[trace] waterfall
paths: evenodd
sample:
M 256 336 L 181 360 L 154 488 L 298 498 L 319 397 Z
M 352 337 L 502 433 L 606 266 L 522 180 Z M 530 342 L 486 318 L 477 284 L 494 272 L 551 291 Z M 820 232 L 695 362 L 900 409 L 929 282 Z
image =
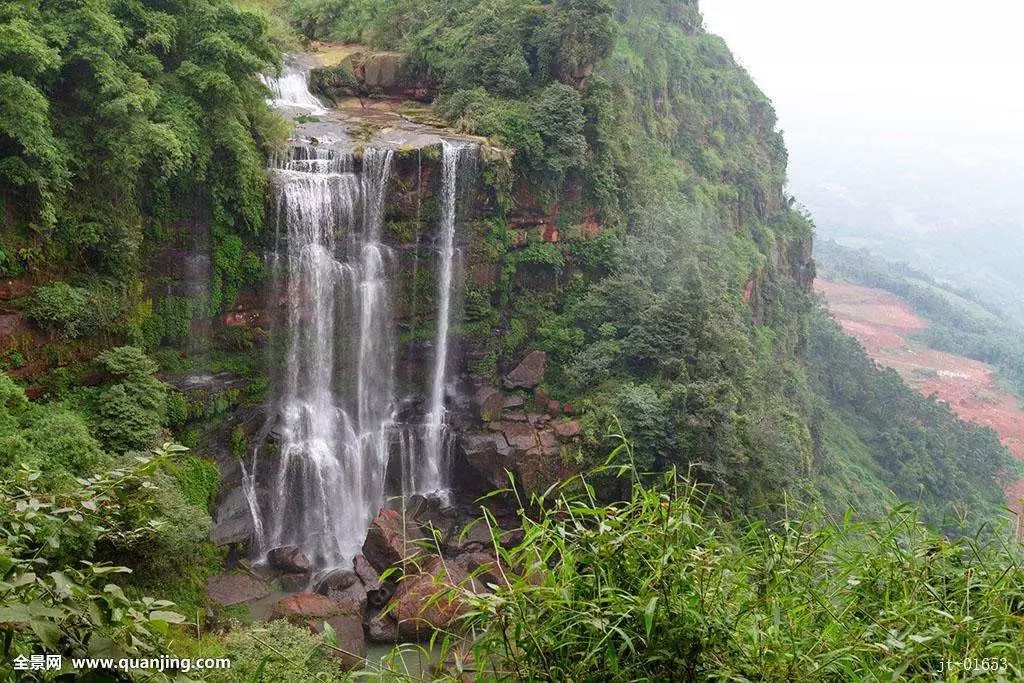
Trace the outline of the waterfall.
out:
M 291 147 L 271 164 L 272 183 L 276 194 L 276 244 L 270 258 L 274 284 L 271 298 L 283 312 L 274 329 L 272 366 L 277 378 L 268 417 L 248 461 L 241 463 L 242 483 L 254 521 L 254 553 L 263 560 L 277 546 L 298 546 L 319 572 L 346 566 L 360 550 L 370 521 L 385 501 L 385 486 L 400 487 L 402 494 L 446 492 L 449 443 L 445 399 L 449 370 L 449 338 L 458 259 L 456 232 L 460 169 L 472 158 L 473 144 L 443 141 L 440 220 L 436 230 L 437 318 L 429 385 L 400 398 L 396 395 L 395 338 L 397 324 L 392 301 L 396 286 L 396 253 L 383 242 L 384 207 L 395 154 L 390 146 L 365 146 L 360 159 L 354 155 L 343 125 L 327 116 L 313 124 L 299 120 Z M 322 105 L 309 93 L 305 72 L 289 57 L 279 78 L 268 82 L 279 108 L 323 113 Z M 388 469 L 393 452 L 402 480 L 387 485 Z M 421 395 L 429 406 L 417 409 Z
M 425 452 L 421 458 L 416 485 L 418 492 L 442 491 L 447 487 L 445 463 L 447 459 L 445 389 L 447 378 L 452 289 L 455 255 L 455 231 L 457 219 L 458 173 L 460 164 L 472 147 L 468 144 L 442 140 L 442 185 L 437 304 L 435 344 L 435 352 L 429 397 L 430 401 L 425 424 Z
M 390 309 L 390 250 L 380 242 L 384 195 L 394 154 L 390 149 L 365 148 L 360 173 L 355 173 L 352 155 L 341 146 L 293 146 L 274 172 L 277 203 L 278 248 L 274 258 L 282 279 L 287 318 L 283 329 L 285 352 L 273 430 L 277 447 L 263 504 L 255 504 L 260 552 L 286 545 L 298 545 L 317 568 L 345 566 L 360 549 L 369 521 L 383 503 L 383 482 L 394 418 L 392 315 Z M 255 489 L 256 452 L 252 469 L 244 471 L 251 490 Z
M 308 71 L 296 57 L 290 55 L 285 58 L 280 75 L 275 78 L 264 76 L 263 80 L 274 96 L 268 101 L 278 109 L 302 109 L 305 113 L 319 116 L 327 113 L 327 109 L 323 105 L 310 91 L 308 85 Z

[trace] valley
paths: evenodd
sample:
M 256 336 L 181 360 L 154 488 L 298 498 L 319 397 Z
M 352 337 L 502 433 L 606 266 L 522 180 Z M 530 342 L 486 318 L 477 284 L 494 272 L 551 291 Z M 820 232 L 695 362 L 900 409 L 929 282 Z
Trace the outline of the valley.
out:
M 832 314 L 843 330 L 858 340 L 872 359 L 882 366 L 895 370 L 908 385 L 926 396 L 934 394 L 941 401 L 946 402 L 960 419 L 994 430 L 1004 444 L 1018 460 L 1024 460 L 1024 411 L 1018 398 L 998 386 L 995 369 L 987 363 L 931 348 L 913 338 L 929 326 L 928 321 L 918 315 L 908 303 L 891 293 L 846 282 L 828 280 L 818 277 L 813 288 L 824 297 Z M 1019 514 L 1023 509 L 1024 481 L 1016 480 L 1006 488 L 1008 504 Z

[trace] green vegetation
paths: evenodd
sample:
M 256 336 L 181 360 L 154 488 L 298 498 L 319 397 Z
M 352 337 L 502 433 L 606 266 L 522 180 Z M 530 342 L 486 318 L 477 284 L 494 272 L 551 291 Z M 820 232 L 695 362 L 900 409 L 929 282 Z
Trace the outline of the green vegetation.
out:
M 263 213 L 263 151 L 281 136 L 282 124 L 266 108 L 258 74 L 278 59 L 262 15 L 241 10 L 226 0 L 182 0 L 127 3 L 104 0 L 69 7 L 51 0 L 0 2 L 0 94 L 0 200 L 4 207 L 4 274 L 45 271 L 64 266 L 130 283 L 138 271 L 143 240 L 185 217 L 196 199 L 208 205 L 214 240 L 214 307 L 230 303 L 250 273 L 241 240 L 260 231 Z M 71 336 L 87 332 L 75 323 L 96 313 L 86 310 L 88 294 L 64 285 L 63 290 L 44 290 L 33 304 L 41 322 L 58 324 Z
M 813 433 L 819 465 L 819 486 L 835 511 L 850 507 L 873 516 L 882 513 L 880 492 L 890 490 L 902 499 L 917 501 L 923 521 L 954 532 L 963 518 L 979 520 L 998 513 L 1006 503 L 997 483 L 1019 475 L 1010 454 L 1002 447 L 994 431 L 969 425 L 957 419 L 948 405 L 909 389 L 892 369 L 878 370 L 856 340 L 846 334 L 821 310 L 814 316 L 807 345 L 808 377 L 817 398 Z
M 46 652 L 77 656 L 112 657 L 167 654 L 169 625 L 185 620 L 170 601 L 130 596 L 122 587 L 120 578 L 132 571 L 104 560 L 132 553 L 137 546 L 160 533 L 162 522 L 153 505 L 154 484 L 151 477 L 181 448 L 167 445 L 152 456 L 140 456 L 120 468 L 77 478 L 73 484 L 55 492 L 39 489 L 40 472 L 26 468 L 0 474 L 0 676 L 13 678 L 12 663 L 15 656 Z
M 915 395 L 829 331 L 809 293 L 811 224 L 784 197 L 786 154 L 770 103 L 733 59 L 722 39 L 704 32 L 696 3 L 686 1 L 502 0 L 493 3 L 320 0 L 292 3 L 294 26 L 311 39 L 355 40 L 408 53 L 415 69 L 441 86 L 435 110 L 458 129 L 493 138 L 514 153 L 510 175 L 486 174 L 501 210 L 477 224 L 474 260 L 500 263 L 500 277 L 489 287 L 474 283 L 466 291 L 466 331 L 488 342 L 474 370 L 494 374 L 510 369 L 531 347 L 544 349 L 552 360 L 544 390 L 582 410 L 586 436 L 581 460 L 595 463 L 609 447 L 603 436 L 617 419 L 644 456 L 643 469 L 686 468 L 739 510 L 772 510 L 785 492 L 877 514 L 889 501 L 890 492 L 921 503 L 923 517 L 936 525 L 966 509 L 994 510 L 1001 500 L 998 476 L 1011 470 L 1007 454 L 991 433 L 966 426 L 934 403 Z M 545 241 L 539 230 L 515 231 L 509 218 L 525 214 L 546 214 L 558 224 L 559 241 Z
M 313 634 L 306 628 L 289 624 L 286 620 L 277 620 L 247 629 L 234 630 L 228 635 L 224 644 L 224 652 L 235 664 L 230 672 L 222 672 L 222 678 L 215 674 L 210 680 L 235 681 L 239 680 L 254 681 L 333 681 L 339 679 L 338 664 L 331 656 L 322 638 Z
M 792 508 L 776 524 L 723 519 L 711 513 L 707 491 L 671 471 L 647 486 L 635 474 L 627 500 L 603 505 L 583 480 L 573 480 L 532 503 L 540 512 L 522 516 L 523 542 L 507 551 L 493 538 L 507 582 L 493 594 L 461 593 L 469 605 L 458 633 L 449 634 L 444 647 L 470 671 L 481 662 L 489 662 L 488 680 L 859 680 L 865 676 L 896 680 L 960 679 L 962 672 L 943 668 L 945 659 L 960 664 L 966 655 L 987 662 L 975 675 L 1015 679 L 1024 675 L 1024 639 L 1020 627 L 1024 572 L 1020 550 L 998 533 L 952 541 L 920 523 L 909 506 L 897 506 L 879 521 L 865 523 Z

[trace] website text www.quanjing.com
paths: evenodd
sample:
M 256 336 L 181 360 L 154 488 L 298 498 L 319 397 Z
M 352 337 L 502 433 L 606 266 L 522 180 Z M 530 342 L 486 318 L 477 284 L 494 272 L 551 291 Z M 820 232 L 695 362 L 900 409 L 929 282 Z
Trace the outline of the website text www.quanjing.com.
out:
M 231 660 L 227 658 L 203 658 L 191 659 L 168 656 L 150 657 L 100 658 L 68 658 L 50 654 L 45 656 L 19 657 L 14 660 L 14 670 L 61 670 L 67 662 L 73 671 L 107 670 L 128 671 L 144 670 L 157 671 L 179 671 L 183 673 L 196 670 L 231 669 Z

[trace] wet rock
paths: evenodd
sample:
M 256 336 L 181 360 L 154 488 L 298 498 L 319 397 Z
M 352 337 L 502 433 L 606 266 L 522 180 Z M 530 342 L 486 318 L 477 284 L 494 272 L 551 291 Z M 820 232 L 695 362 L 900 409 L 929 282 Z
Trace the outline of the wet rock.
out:
M 294 623 L 302 623 L 317 619 L 325 619 L 342 613 L 346 611 L 342 606 L 325 596 L 307 592 L 300 592 L 285 597 L 278 601 L 271 609 L 269 616 L 270 620 L 285 619 Z
M 332 589 L 327 592 L 327 596 L 345 610 L 349 612 L 364 614 L 368 603 L 368 593 L 365 587 L 361 582 L 358 581 L 343 589 Z
M 243 490 L 239 487 L 229 491 L 216 509 L 214 516 L 214 524 L 211 536 L 211 540 L 214 545 L 221 546 L 239 543 L 249 543 L 255 531 L 251 511 Z
M 547 357 L 544 351 L 535 350 L 530 352 L 504 379 L 504 386 L 508 388 L 533 388 L 543 380 Z
M 467 580 L 466 571 L 453 561 L 446 562 L 437 556 L 428 556 L 420 563 L 418 572 L 407 574 L 399 584 L 393 599 L 394 605 L 392 612 L 397 620 L 398 636 L 404 639 L 421 639 L 429 636 L 432 631 L 448 627 L 462 612 L 464 605 L 456 596 L 448 594 L 451 589 Z
M 337 659 L 344 670 L 350 670 L 362 666 L 366 658 L 367 650 L 362 620 L 358 614 L 340 614 L 316 623 L 310 627 L 316 633 L 324 633 L 324 623 L 328 624 L 335 633 L 337 643 L 326 649 Z
M 500 419 L 503 405 L 502 397 L 499 391 L 491 386 L 483 386 L 478 389 L 474 395 L 473 399 L 473 403 L 477 413 L 481 420 L 488 421 Z
M 558 421 L 553 423 L 552 427 L 556 436 L 562 440 L 567 440 L 575 438 L 579 436 L 581 432 L 581 423 L 577 420 L 569 420 L 565 421 Z
M 360 583 L 360 578 L 354 570 L 336 569 L 329 573 L 316 584 L 316 592 L 322 595 L 328 595 L 330 591 L 343 591 L 356 583 Z
M 405 519 L 399 511 L 388 508 L 382 508 L 379 513 L 372 521 L 362 548 L 362 552 L 369 564 L 379 571 L 395 566 L 399 566 L 419 554 L 420 549 L 416 542 L 424 538 L 418 527 Z
M 373 568 L 365 557 L 361 554 L 354 557 L 354 571 L 367 591 L 375 591 L 381 588 L 379 573 Z
M 248 573 L 235 571 L 222 573 L 210 577 L 206 584 L 207 593 L 212 601 L 223 606 L 228 606 L 240 604 L 260 599 L 269 594 L 269 589 L 266 584 Z
M 366 631 L 367 636 L 370 642 L 388 644 L 397 643 L 399 639 L 398 632 L 398 624 L 392 615 L 377 614 L 368 621 Z
M 268 561 L 271 567 L 284 573 L 293 573 L 298 574 L 303 573 L 308 575 L 311 569 L 311 564 L 308 558 L 298 546 L 289 545 L 272 549 L 268 554 Z

